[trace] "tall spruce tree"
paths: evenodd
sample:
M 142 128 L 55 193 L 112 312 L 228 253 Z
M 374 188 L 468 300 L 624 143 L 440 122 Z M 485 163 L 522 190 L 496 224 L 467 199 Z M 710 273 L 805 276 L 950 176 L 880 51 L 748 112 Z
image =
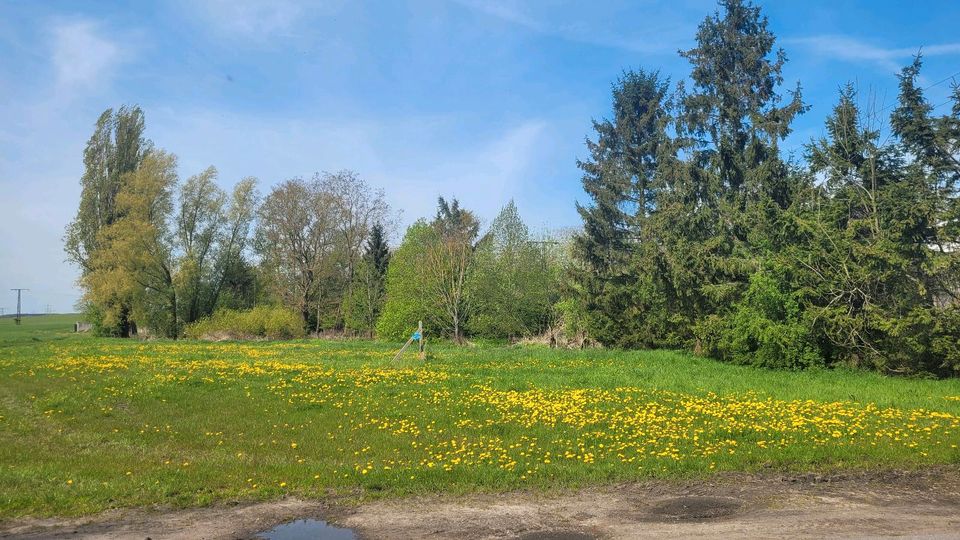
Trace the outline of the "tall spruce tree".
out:
M 900 75 L 900 90 L 898 104 L 891 116 L 891 128 L 902 144 L 904 153 L 909 156 L 906 172 L 912 180 L 911 190 L 916 199 L 910 211 L 923 215 L 909 232 L 913 237 L 913 249 L 930 260 L 926 266 L 931 269 L 925 284 L 930 301 L 940 304 L 960 302 L 960 235 L 960 85 L 954 85 L 951 95 L 952 110 L 938 117 L 934 115 L 934 108 L 927 100 L 917 82 L 922 65 L 921 58 L 917 57 L 912 64 L 904 68 Z
M 775 36 L 768 29 L 768 21 L 761 13 L 760 8 L 742 0 L 721 0 L 722 14 L 718 12 L 703 21 L 697 30 L 697 47 L 681 53 L 692 65 L 693 92 L 683 99 L 685 124 L 695 152 L 694 160 L 705 166 L 710 174 L 716 197 L 743 211 L 751 200 L 764 194 L 777 195 L 777 178 L 779 161 L 778 142 L 789 134 L 792 120 L 806 109 L 802 102 L 798 83 L 789 102 L 782 106 L 778 88 L 782 82 L 782 69 L 787 57 L 782 49 L 774 50 Z M 784 207 L 789 201 L 778 200 Z
M 637 344 L 635 298 L 638 270 L 634 264 L 634 254 L 646 219 L 656 206 L 656 174 L 661 146 L 667 145 L 666 126 L 669 120 L 668 101 L 668 82 L 661 79 L 658 73 L 639 70 L 625 72 L 612 87 L 613 117 L 593 123 L 597 139 L 585 141 L 591 157 L 576 164 L 583 172 L 582 184 L 591 201 L 589 205 L 576 205 L 584 223 L 583 232 L 574 238 L 575 254 L 584 263 L 575 274 L 590 319 L 591 333 L 601 343 L 616 345 Z
M 904 178 L 891 198 L 897 203 L 891 219 L 898 234 L 898 254 L 909 261 L 909 279 L 917 284 L 921 305 L 912 307 L 910 317 L 899 317 L 895 345 L 907 349 L 898 355 L 904 365 L 911 370 L 956 374 L 960 372 L 960 85 L 954 83 L 948 102 L 952 107 L 938 116 L 935 108 L 925 97 L 924 90 L 917 85 L 922 63 L 919 56 L 901 71 L 898 104 L 891 116 L 890 123 L 905 155 Z M 918 355 L 911 348 L 921 350 Z
M 372 227 L 366 243 L 364 257 L 380 277 L 385 276 L 389 263 L 390 255 L 389 248 L 385 237 L 383 225 L 378 221 Z
M 788 135 L 793 118 L 807 109 L 801 99 L 799 83 L 786 105 L 778 92 L 787 55 L 780 49 L 774 50 L 775 38 L 759 8 L 742 0 L 721 0 L 722 11 L 706 18 L 698 28 L 696 47 L 680 54 L 691 62 L 692 92 L 682 97 L 682 130 L 693 171 L 690 179 L 697 185 L 693 191 L 697 198 L 687 201 L 686 213 L 701 229 L 700 267 L 694 281 L 699 283 L 696 319 L 719 315 L 745 292 L 750 274 L 758 271 L 760 251 L 769 246 L 765 232 L 774 229 L 781 210 L 791 206 L 794 193 L 789 172 L 779 155 L 779 141 Z M 764 240 L 757 243 L 752 235 Z
M 839 102 L 826 122 L 827 136 L 808 146 L 808 157 L 812 173 L 824 178 L 817 212 L 809 216 L 806 251 L 797 270 L 807 291 L 812 293 L 806 304 L 817 333 L 824 338 L 824 356 L 830 359 L 892 371 L 910 371 L 927 347 L 921 343 L 929 333 L 914 327 L 916 310 L 924 305 L 923 266 L 928 251 L 917 231 L 923 228 L 922 193 L 908 176 L 898 145 L 880 143 L 880 131 L 870 124 L 878 122 L 857 105 L 855 91 L 849 85 L 842 91 Z

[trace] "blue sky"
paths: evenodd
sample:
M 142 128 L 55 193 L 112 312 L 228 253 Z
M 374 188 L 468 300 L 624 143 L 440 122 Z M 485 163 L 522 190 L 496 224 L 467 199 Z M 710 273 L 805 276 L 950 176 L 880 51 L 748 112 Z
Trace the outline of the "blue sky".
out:
M 249 175 L 259 177 L 262 192 L 280 180 L 324 170 L 352 169 L 385 191 L 404 224 L 433 213 L 437 195 L 455 196 L 487 222 L 512 197 L 532 229 L 576 226 L 575 200 L 584 200 L 575 159 L 584 157 L 583 138 L 590 133 L 590 120 L 608 114 L 610 84 L 624 68 L 658 69 L 678 81 L 686 76 L 689 66 L 675 51 L 692 47 L 697 24 L 716 7 L 714 2 L 696 0 L 599 2 L 470 0 L 292 2 L 287 0 L 173 0 L 166 2 L 0 1 L 0 216 L 0 306 L 9 311 L 16 305 L 10 287 L 29 287 L 24 306 L 29 311 L 69 311 L 79 294 L 73 284 L 77 270 L 64 263 L 60 238 L 78 203 L 82 149 L 101 110 L 127 103 L 139 103 L 146 112 L 148 138 L 179 157 L 181 178 L 216 165 L 224 188 Z M 895 103 L 897 70 L 922 46 L 926 54 L 924 84 L 931 85 L 960 70 L 960 2 L 812 1 L 760 3 L 790 60 L 783 73 L 787 87 L 799 80 L 812 110 L 798 120 L 786 147 L 798 151 L 811 137 L 818 136 L 840 85 L 850 81 L 861 90 L 861 100 L 882 109 Z M 946 101 L 950 84 L 943 82 L 927 90 L 934 105 Z

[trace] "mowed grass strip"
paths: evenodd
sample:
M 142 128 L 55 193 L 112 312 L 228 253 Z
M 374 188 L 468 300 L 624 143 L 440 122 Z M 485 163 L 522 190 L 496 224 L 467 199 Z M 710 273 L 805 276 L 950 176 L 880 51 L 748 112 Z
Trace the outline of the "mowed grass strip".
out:
M 69 335 L 73 318 L 36 318 L 11 331 L 12 321 L 0 322 L 0 517 L 88 514 L 115 507 L 152 505 L 193 506 L 224 500 L 256 500 L 283 496 L 356 498 L 430 492 L 496 491 L 527 487 L 540 489 L 643 478 L 705 475 L 724 470 L 909 467 L 960 462 L 960 381 L 905 380 L 847 371 L 778 372 L 726 365 L 673 352 L 565 351 L 526 347 L 432 347 L 429 360 L 390 363 L 396 344 L 316 341 L 265 343 L 142 342 Z

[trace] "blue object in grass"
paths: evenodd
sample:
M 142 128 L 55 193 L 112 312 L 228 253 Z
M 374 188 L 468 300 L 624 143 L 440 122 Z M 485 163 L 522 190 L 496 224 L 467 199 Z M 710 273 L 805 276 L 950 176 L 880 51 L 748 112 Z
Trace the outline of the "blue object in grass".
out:
M 418 340 L 418 341 L 422 339 L 421 333 L 418 331 L 416 332 L 414 332 L 411 339 Z

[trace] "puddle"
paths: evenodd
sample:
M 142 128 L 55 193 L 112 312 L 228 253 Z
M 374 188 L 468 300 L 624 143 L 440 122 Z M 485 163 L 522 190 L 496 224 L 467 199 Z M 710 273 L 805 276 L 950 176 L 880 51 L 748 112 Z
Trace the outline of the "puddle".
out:
M 279 525 L 268 531 L 257 533 L 256 538 L 264 540 L 354 540 L 358 537 L 352 530 L 335 526 L 321 520 L 307 519 L 302 519 Z
M 652 513 L 659 517 L 674 520 L 702 520 L 718 518 L 733 515 L 741 508 L 740 502 L 734 499 L 718 497 L 682 497 L 662 501 L 652 509 Z
M 538 531 L 525 534 L 519 537 L 522 540 L 594 540 L 596 537 L 592 535 L 577 531 L 553 530 Z

